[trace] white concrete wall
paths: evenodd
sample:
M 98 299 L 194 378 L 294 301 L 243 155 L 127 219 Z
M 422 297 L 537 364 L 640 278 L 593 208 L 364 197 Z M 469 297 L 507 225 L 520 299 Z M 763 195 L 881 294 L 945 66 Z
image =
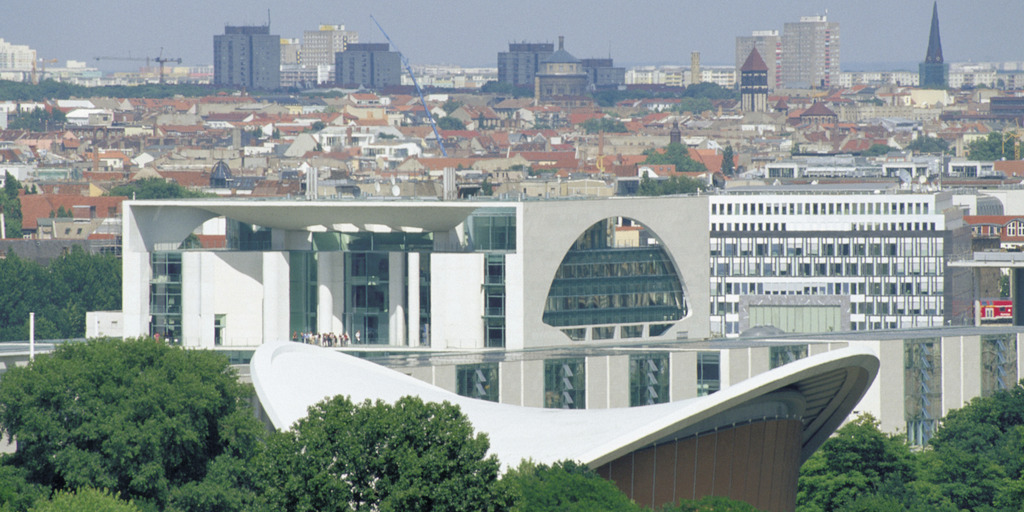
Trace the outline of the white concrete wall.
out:
M 670 390 L 670 401 L 677 401 L 697 397 L 696 383 L 697 379 L 696 369 L 697 361 L 697 352 L 674 352 L 670 354 L 670 375 L 671 379 Z
M 319 332 L 327 332 L 340 333 L 344 332 L 343 320 L 344 316 L 344 273 L 344 254 L 340 252 L 318 252 L 317 257 L 318 298 L 317 311 L 317 328 Z
M 434 253 L 431 257 L 431 347 L 436 348 L 482 348 L 484 344 L 483 313 L 484 309 L 482 285 L 483 284 L 485 255 L 477 253 Z
M 212 275 L 217 276 L 216 280 L 210 279 L 207 286 L 213 290 L 212 314 L 208 316 L 211 330 L 216 315 L 221 314 L 225 315 L 224 346 L 257 346 L 263 343 L 264 314 L 263 253 L 257 252 L 212 252 L 204 255 L 212 267 Z M 286 302 L 282 309 L 287 320 L 288 307 Z M 285 272 L 285 285 L 287 288 L 287 272 Z
M 420 254 L 415 252 L 411 252 L 406 255 L 406 260 L 408 279 L 407 300 L 408 306 L 406 314 L 407 320 L 407 345 L 411 347 L 416 347 L 421 345 L 420 326 Z
M 119 338 L 123 337 L 124 330 L 123 311 L 91 311 L 86 313 L 86 338 L 107 337 Z
M 291 337 L 289 315 L 290 297 L 289 280 L 290 276 L 289 267 L 289 254 L 285 252 L 264 252 L 262 265 L 263 297 L 262 311 L 263 315 L 263 322 L 262 343 L 287 340 Z
M 125 250 L 122 255 L 122 297 L 123 335 L 127 337 L 136 337 L 145 336 L 149 334 L 150 307 L 149 309 L 151 269 L 149 253 Z
M 397 346 L 407 346 L 406 334 L 406 293 L 405 272 L 407 255 L 401 252 L 392 252 L 388 254 L 389 263 L 388 300 L 389 304 L 388 309 L 389 317 L 388 334 L 389 345 Z

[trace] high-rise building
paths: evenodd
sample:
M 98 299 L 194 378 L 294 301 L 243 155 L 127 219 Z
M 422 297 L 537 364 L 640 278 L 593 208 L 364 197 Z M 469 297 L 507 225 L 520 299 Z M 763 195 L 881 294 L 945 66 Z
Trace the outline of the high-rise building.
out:
M 581 65 L 588 78 L 589 86 L 597 88 L 604 88 L 617 87 L 625 84 L 625 68 L 621 67 L 615 67 L 611 58 L 588 58 L 580 60 Z
M 840 76 L 840 30 L 838 22 L 829 22 L 826 16 L 801 17 L 799 22 L 785 24 L 781 38 L 782 46 L 782 85 L 788 88 L 827 88 L 837 84 Z
M 281 61 L 280 36 L 270 34 L 269 24 L 261 26 L 226 26 L 224 35 L 214 35 L 214 84 L 219 85 L 235 86 L 265 90 L 280 88 L 280 67 Z
M 347 45 L 346 50 L 336 54 L 336 83 L 341 86 L 358 86 L 377 89 L 385 87 L 401 85 L 401 58 L 398 52 L 389 51 L 389 43 L 356 43 Z
M 778 30 L 767 30 L 765 31 L 754 31 L 751 36 L 741 36 L 736 38 L 736 49 L 735 66 L 737 70 L 742 67 L 752 50 L 756 48 L 767 68 L 767 84 L 770 91 L 780 87 L 782 45 Z M 737 74 L 737 79 L 741 78 Z
M 756 48 L 753 48 L 740 70 L 741 78 L 740 90 L 741 94 L 741 107 L 744 112 L 767 112 L 768 78 L 768 68 Z
M 304 31 L 303 35 L 300 61 L 302 65 L 311 67 L 320 66 L 335 66 L 335 54 L 346 50 L 347 45 L 351 43 L 358 43 L 358 32 L 345 29 L 345 25 L 320 25 L 318 30 Z
M 281 65 L 284 66 L 298 65 L 300 61 L 301 44 L 299 39 L 295 38 L 282 38 L 280 42 L 281 56 Z
M 548 58 L 555 51 L 553 43 L 509 43 L 509 52 L 498 52 L 498 82 L 509 83 L 519 86 L 533 86 L 535 76 L 540 69 L 541 62 Z
M 937 10 L 937 2 L 934 2 L 933 9 L 929 40 L 925 61 L 919 65 L 919 82 L 921 87 L 930 88 L 948 88 L 949 66 L 944 61 L 942 52 L 939 29 L 939 24 Z

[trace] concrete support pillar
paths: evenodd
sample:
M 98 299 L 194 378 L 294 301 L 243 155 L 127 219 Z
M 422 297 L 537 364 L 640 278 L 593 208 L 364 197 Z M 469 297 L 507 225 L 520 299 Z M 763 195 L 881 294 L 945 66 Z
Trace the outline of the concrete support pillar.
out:
M 149 335 L 150 308 L 149 310 L 151 269 L 150 260 L 150 253 L 144 252 L 125 251 L 122 255 L 123 272 L 122 279 L 122 310 L 123 336 L 128 337 L 136 337 Z
M 405 283 L 406 253 L 392 252 L 388 254 L 389 260 L 388 293 L 389 301 L 388 310 L 389 314 L 388 329 L 390 345 L 401 346 L 406 345 L 406 339 L 405 292 L 406 288 Z
M 203 276 L 207 273 L 203 263 L 204 252 L 182 252 L 182 345 L 186 347 L 201 348 L 212 348 L 214 344 L 214 321 L 215 315 L 213 309 L 214 302 L 212 287 Z
M 317 257 L 318 299 L 317 312 L 317 332 L 331 332 L 339 334 L 344 331 L 343 319 L 345 290 L 344 285 L 344 252 L 318 252 Z
M 263 313 L 263 343 L 278 341 L 285 341 L 290 339 L 290 321 L 289 317 L 290 305 L 290 292 L 289 287 L 290 275 L 289 254 L 285 252 L 263 252 L 263 270 L 262 274 L 264 290 Z
M 1013 303 L 1013 326 L 1024 326 L 1024 269 L 1020 268 L 1010 268 L 1010 293 Z
M 408 309 L 407 313 L 408 321 L 408 326 L 407 330 L 408 338 L 408 345 L 411 347 L 421 346 L 420 303 L 420 254 L 415 252 L 411 252 L 407 254 L 408 276 Z

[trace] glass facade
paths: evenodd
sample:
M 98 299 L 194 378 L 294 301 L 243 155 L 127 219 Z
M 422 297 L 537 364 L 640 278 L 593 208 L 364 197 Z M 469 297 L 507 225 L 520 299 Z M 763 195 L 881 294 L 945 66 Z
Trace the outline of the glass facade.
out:
M 924 446 L 935 432 L 942 414 L 941 373 L 941 344 L 939 338 L 922 338 L 904 340 L 904 384 L 905 416 L 907 427 L 907 440 L 911 445 Z
M 770 368 L 773 369 L 784 365 L 807 357 L 808 353 L 808 345 L 789 345 L 787 346 L 774 346 L 770 347 Z
M 701 352 L 697 354 L 697 366 L 696 370 L 697 380 L 697 392 L 698 396 L 705 396 L 714 393 L 721 389 L 720 371 L 720 365 L 721 357 L 719 352 Z
M 500 348 L 505 346 L 505 263 L 503 254 L 486 254 L 485 259 L 484 294 L 485 305 L 484 318 L 484 342 L 486 347 L 493 348 Z
M 987 397 L 999 391 L 1005 390 L 1013 386 L 1018 382 L 1017 361 L 1018 355 L 1017 351 L 1016 334 L 997 334 L 995 335 L 982 335 L 981 340 L 981 372 L 982 396 Z
M 565 256 L 556 272 L 546 302 L 542 321 L 554 327 L 604 326 L 614 329 L 615 324 L 633 324 L 631 334 L 635 334 L 636 324 L 657 322 L 661 323 L 679 320 L 685 316 L 687 311 L 680 279 L 668 255 L 653 236 L 644 227 L 629 219 L 610 218 L 591 227 L 578 238 Z M 592 330 L 591 335 L 614 337 L 603 330 Z M 649 336 L 656 336 L 669 327 L 669 323 L 657 333 L 653 327 L 649 329 Z M 571 339 L 574 335 L 562 329 Z
M 567 359 L 545 360 L 544 365 L 544 408 L 586 409 L 586 401 L 585 358 L 568 358 Z
M 478 208 L 467 220 L 467 245 L 476 251 L 499 251 L 508 252 L 516 250 L 516 217 L 514 208 Z
M 290 292 L 289 296 L 290 306 L 290 330 L 294 333 L 317 332 L 317 262 L 316 253 L 305 251 L 290 251 L 289 256 L 289 276 Z
M 150 308 L 151 316 L 149 334 L 169 343 L 177 344 L 181 342 L 182 300 L 181 280 L 182 272 L 182 257 L 180 252 L 152 252 L 151 257 Z
M 499 402 L 499 363 L 483 363 L 479 364 L 460 365 L 456 367 L 456 391 L 458 395 L 495 402 Z
M 226 226 L 226 232 L 227 246 L 229 249 L 245 251 L 266 251 L 271 249 L 271 229 L 227 219 Z
M 388 344 L 389 308 L 389 254 L 380 252 L 347 252 L 345 256 L 345 275 L 346 291 L 345 310 L 346 328 L 352 344 Z
M 670 372 L 669 355 L 665 353 L 657 353 L 653 354 L 635 354 L 630 356 L 630 406 L 650 405 L 669 402 L 670 396 Z

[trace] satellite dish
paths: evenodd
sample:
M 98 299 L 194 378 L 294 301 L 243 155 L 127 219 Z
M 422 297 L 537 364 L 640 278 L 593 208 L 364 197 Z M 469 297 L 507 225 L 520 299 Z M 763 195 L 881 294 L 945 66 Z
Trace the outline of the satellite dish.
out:
M 898 173 L 898 176 L 902 183 L 907 184 L 905 183 L 909 183 L 913 180 L 912 179 L 911 175 L 905 170 L 904 169 L 900 169 Z
M 928 179 L 927 176 L 923 175 L 920 175 L 918 179 L 919 184 L 923 185 L 927 183 Z
M 378 193 L 382 192 L 381 191 L 381 186 L 379 182 L 375 182 L 374 185 L 375 191 Z
M 391 192 L 393 196 L 397 197 L 400 195 L 401 191 L 400 187 L 396 184 L 393 184 L 391 188 Z
M 394 175 L 392 175 L 390 179 L 392 185 L 395 185 L 396 183 L 396 179 Z

